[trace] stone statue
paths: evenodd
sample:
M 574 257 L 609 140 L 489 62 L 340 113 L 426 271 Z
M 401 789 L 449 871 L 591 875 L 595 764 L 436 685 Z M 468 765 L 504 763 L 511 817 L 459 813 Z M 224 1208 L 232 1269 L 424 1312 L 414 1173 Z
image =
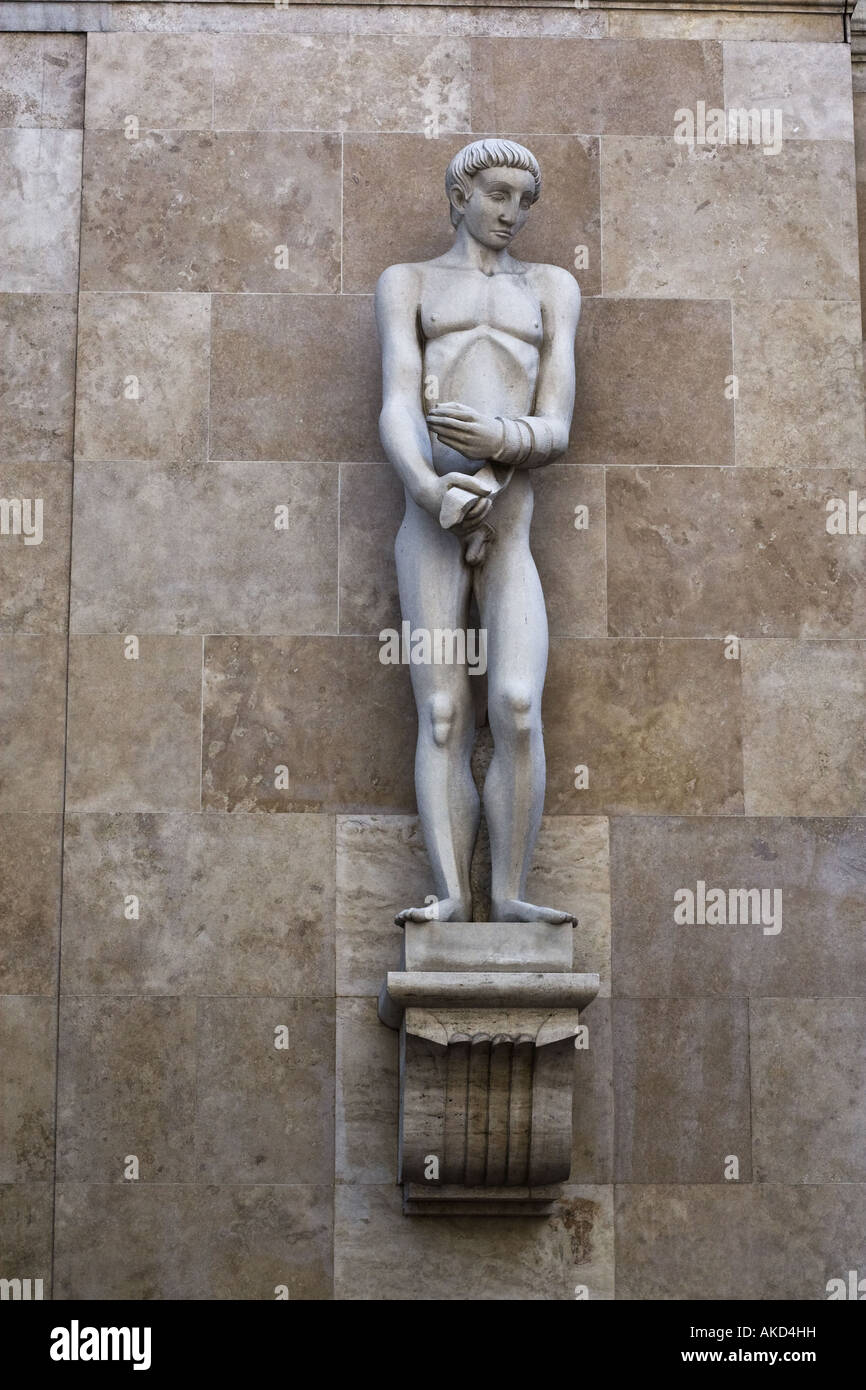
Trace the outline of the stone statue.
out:
M 508 249 L 540 194 L 541 174 L 532 152 L 510 140 L 486 139 L 469 144 L 452 159 L 445 177 L 456 235 L 451 249 L 431 261 L 390 266 L 379 279 L 375 298 L 384 376 L 380 432 L 386 454 L 406 487 L 406 512 L 395 544 L 402 617 L 415 629 L 447 631 L 466 627 L 473 594 L 487 638 L 488 716 L 495 749 L 482 792 L 492 859 L 491 916 L 495 922 L 576 923 L 571 913 L 524 901 L 526 880 L 542 814 L 546 781 L 540 707 L 549 646 L 544 598 L 528 540 L 534 501 L 530 471 L 560 456 L 567 446 L 574 401 L 574 338 L 580 310 L 580 292 L 572 274 L 556 266 L 516 261 Z M 399 912 L 397 923 L 471 919 L 470 864 L 479 826 L 479 800 L 469 763 L 476 729 L 471 680 L 466 665 L 429 663 L 410 666 L 419 722 L 415 787 L 438 900 Z

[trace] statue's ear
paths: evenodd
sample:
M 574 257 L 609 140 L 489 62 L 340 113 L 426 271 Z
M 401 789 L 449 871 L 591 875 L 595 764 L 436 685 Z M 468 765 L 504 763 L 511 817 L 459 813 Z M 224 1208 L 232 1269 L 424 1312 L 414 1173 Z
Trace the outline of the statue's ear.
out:
M 460 217 L 464 214 L 468 198 L 464 190 L 459 184 L 455 183 L 450 190 L 449 195 L 452 208 Z

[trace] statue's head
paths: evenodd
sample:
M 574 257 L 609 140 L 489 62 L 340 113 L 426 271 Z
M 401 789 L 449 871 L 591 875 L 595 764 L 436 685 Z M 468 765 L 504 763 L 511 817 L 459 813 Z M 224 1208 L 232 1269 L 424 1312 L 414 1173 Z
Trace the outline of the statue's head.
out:
M 464 221 L 468 231 L 475 239 L 491 249 L 502 249 L 523 228 L 532 205 L 540 196 L 541 176 L 538 162 L 528 149 L 510 140 L 491 138 L 474 142 L 461 149 L 450 162 L 446 173 L 445 184 L 451 207 L 451 221 L 456 228 Z

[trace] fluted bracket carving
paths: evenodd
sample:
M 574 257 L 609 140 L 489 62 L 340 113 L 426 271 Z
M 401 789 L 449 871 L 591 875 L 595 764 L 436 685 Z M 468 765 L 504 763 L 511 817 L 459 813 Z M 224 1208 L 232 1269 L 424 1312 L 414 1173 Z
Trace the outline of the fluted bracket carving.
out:
M 432 923 L 406 926 L 402 970 L 389 972 L 380 994 L 379 1015 L 387 1026 L 400 1029 L 400 1173 L 406 1214 L 544 1214 L 569 1176 L 572 1144 L 573 1054 L 580 1013 L 597 993 L 599 976 L 572 972 L 572 928 L 533 923 Z

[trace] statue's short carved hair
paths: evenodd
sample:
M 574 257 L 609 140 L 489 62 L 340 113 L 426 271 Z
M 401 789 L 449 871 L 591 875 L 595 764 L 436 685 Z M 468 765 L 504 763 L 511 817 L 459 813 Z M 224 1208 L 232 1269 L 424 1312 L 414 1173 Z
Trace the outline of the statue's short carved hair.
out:
M 506 139 L 491 138 L 477 141 L 462 148 L 451 161 L 445 174 L 445 188 L 450 200 L 451 190 L 458 185 L 467 199 L 472 193 L 471 180 L 480 170 L 501 167 L 515 168 L 531 173 L 535 183 L 533 203 L 539 198 L 541 189 L 541 172 L 535 156 L 524 146 Z M 451 209 L 451 223 L 456 227 L 462 215 L 452 204 Z

